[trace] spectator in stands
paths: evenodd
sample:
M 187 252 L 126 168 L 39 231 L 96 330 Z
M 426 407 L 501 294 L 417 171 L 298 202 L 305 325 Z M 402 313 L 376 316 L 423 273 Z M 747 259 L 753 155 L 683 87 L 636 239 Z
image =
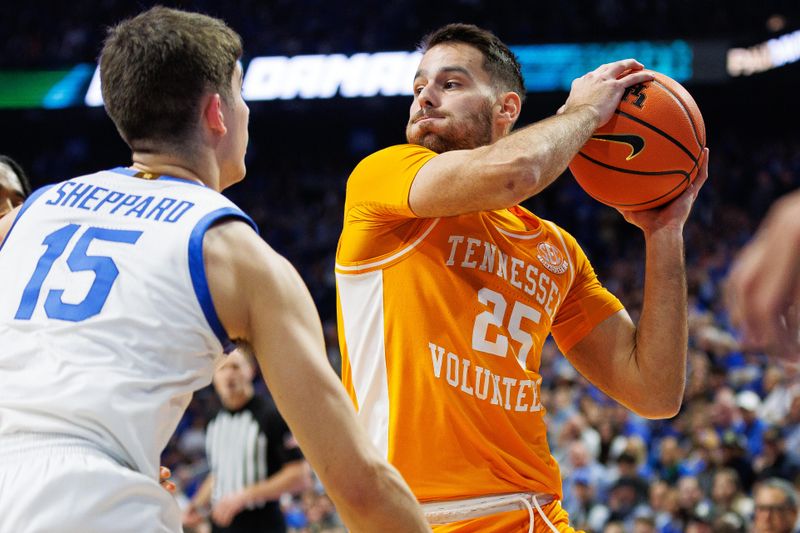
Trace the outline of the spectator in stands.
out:
M 752 459 L 761 454 L 763 445 L 763 434 L 767 426 L 763 420 L 759 419 L 757 413 L 761 403 L 761 399 L 758 394 L 750 390 L 746 390 L 739 392 L 736 396 L 736 402 L 742 422 L 742 430 L 746 440 L 746 450 L 748 459 Z
M 790 408 L 792 396 L 792 379 L 796 377 L 796 370 L 794 371 L 790 368 L 782 368 L 776 365 L 770 365 L 765 369 L 762 379 L 762 386 L 764 399 L 758 409 L 758 417 L 771 425 L 781 425 Z
M 635 533 L 657 533 L 654 519 L 650 516 L 640 516 L 635 519 L 632 532 Z
M 792 391 L 790 407 L 784 422 L 786 429 L 785 438 L 786 436 L 786 449 L 792 461 L 797 464 L 800 464 L 800 387 L 794 386 Z
M 763 451 L 761 455 L 755 458 L 754 464 L 754 468 L 756 472 L 757 479 L 762 480 L 770 478 L 780 478 L 791 481 L 797 480 L 800 473 L 800 465 L 792 461 L 786 452 L 785 447 L 785 440 L 779 428 L 775 427 L 768 427 L 763 434 Z
M 758 484 L 755 488 L 754 493 L 755 512 L 753 526 L 753 533 L 793 533 L 797 531 L 796 526 L 798 519 L 798 495 L 796 490 L 791 484 L 784 480 L 772 478 Z
M 705 516 L 710 514 L 711 508 L 711 503 L 706 496 L 701 487 L 696 476 L 684 475 L 678 481 L 677 486 L 679 507 L 683 512 L 684 516 L 700 515 Z
M 742 517 L 747 517 L 752 515 L 753 507 L 753 501 L 743 492 L 738 474 L 734 469 L 728 468 L 723 468 L 715 473 L 714 480 L 711 493 L 712 503 L 711 513 L 712 517 L 718 517 L 728 512 L 733 512 Z
M 658 458 L 655 464 L 654 470 L 658 478 L 665 481 L 671 485 L 678 481 L 680 474 L 680 464 L 684 454 L 676 437 L 672 436 L 668 436 L 662 439 L 658 447 Z
M 738 476 L 739 482 L 744 491 L 749 492 L 755 480 L 755 473 L 751 462 L 746 456 L 746 440 L 743 434 L 738 433 L 734 430 L 726 430 L 721 437 L 721 446 L 714 455 L 715 465 L 716 469 L 725 468 L 730 468 L 736 471 Z

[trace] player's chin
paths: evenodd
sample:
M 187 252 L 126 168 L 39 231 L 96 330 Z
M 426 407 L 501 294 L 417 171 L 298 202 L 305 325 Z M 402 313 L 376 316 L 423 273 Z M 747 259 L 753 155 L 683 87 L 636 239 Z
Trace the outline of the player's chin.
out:
M 415 144 L 421 146 L 438 153 L 441 153 L 442 144 L 440 137 L 435 133 L 428 131 L 422 131 L 418 128 L 412 128 L 407 133 L 407 140 L 409 144 Z

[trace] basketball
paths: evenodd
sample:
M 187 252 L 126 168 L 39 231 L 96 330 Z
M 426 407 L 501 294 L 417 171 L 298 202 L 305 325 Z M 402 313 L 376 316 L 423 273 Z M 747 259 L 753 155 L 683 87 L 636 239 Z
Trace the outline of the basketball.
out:
M 653 81 L 629 87 L 610 121 L 595 132 L 568 166 L 583 189 L 596 200 L 618 209 L 636 211 L 653 208 L 668 202 L 682 193 L 697 177 L 706 140 L 705 125 L 698 106 L 687 90 L 676 81 L 660 73 L 653 72 L 655 77 Z

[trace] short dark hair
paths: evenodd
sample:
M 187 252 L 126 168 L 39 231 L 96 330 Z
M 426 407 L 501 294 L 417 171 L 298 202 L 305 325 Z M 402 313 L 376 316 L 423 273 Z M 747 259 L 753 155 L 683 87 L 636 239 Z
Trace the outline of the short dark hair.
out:
M 17 177 L 21 185 L 23 195 L 26 199 L 32 191 L 30 182 L 22 167 L 14 160 L 8 156 L 0 154 L 0 164 L 8 166 Z
M 526 94 L 523 77 L 521 73 L 521 67 L 517 58 L 511 50 L 493 33 L 471 24 L 453 23 L 437 29 L 423 37 L 418 47 L 419 52 L 425 53 L 438 44 L 461 43 L 469 45 L 480 51 L 484 58 L 484 67 L 498 88 L 504 91 L 514 91 L 524 101 Z
M 237 60 L 242 56 L 241 37 L 221 20 L 201 14 L 156 6 L 109 29 L 100 57 L 101 86 L 106 109 L 124 140 L 134 149 L 138 140 L 156 141 L 179 146 L 191 139 L 201 97 L 207 91 L 219 93 L 227 103 L 232 98 L 231 81 Z

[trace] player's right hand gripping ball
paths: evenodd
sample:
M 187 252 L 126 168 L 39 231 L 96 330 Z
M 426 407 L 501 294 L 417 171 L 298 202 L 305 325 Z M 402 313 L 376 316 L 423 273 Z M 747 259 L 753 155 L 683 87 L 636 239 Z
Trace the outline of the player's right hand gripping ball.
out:
M 662 74 L 654 72 L 655 80 L 628 88 L 612 118 L 606 125 L 597 130 L 568 166 L 578 182 L 587 193 L 598 201 L 616 208 L 635 211 L 653 208 L 668 202 L 683 192 L 697 177 L 706 140 L 705 125 L 698 106 L 687 90 L 674 80 Z

